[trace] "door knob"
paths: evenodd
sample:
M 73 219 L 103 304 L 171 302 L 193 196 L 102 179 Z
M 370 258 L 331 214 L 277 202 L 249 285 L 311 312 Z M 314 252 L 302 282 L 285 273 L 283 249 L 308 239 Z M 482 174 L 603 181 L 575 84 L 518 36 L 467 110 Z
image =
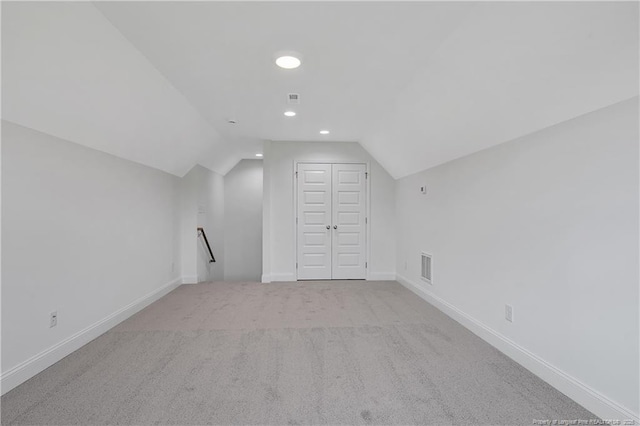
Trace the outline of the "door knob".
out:
M 326 229 L 330 230 L 328 229 L 330 229 L 330 225 L 326 225 Z
M 337 229 L 337 225 L 334 225 L 333 228 L 336 229 Z

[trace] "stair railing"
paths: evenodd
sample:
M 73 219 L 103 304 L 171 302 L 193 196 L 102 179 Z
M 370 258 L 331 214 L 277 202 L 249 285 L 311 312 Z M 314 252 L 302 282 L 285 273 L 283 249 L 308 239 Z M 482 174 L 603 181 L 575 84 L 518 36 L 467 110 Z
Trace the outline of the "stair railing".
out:
M 204 229 L 202 227 L 198 227 L 197 230 L 199 233 L 198 235 L 203 237 L 205 243 L 207 247 L 210 257 L 209 263 L 210 262 L 211 263 L 216 262 L 215 258 L 213 254 Z

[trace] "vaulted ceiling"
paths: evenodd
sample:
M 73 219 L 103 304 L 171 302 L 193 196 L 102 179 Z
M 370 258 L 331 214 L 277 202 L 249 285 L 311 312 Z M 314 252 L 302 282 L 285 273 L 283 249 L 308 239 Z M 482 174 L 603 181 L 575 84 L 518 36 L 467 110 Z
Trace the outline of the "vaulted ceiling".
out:
M 2 3 L 2 112 L 5 119 L 181 176 L 197 163 L 224 174 L 241 158 L 253 158 L 264 140 L 315 141 L 358 141 L 395 177 L 401 177 L 486 148 L 638 95 L 638 4 L 634 2 L 499 2 L 495 3 L 429 2 L 128 2 L 68 3 Z M 285 71 L 274 64 L 274 55 L 282 51 L 300 52 L 303 66 Z M 287 93 L 301 94 L 296 117 L 286 118 Z M 320 129 L 330 129 L 330 135 L 319 135 Z

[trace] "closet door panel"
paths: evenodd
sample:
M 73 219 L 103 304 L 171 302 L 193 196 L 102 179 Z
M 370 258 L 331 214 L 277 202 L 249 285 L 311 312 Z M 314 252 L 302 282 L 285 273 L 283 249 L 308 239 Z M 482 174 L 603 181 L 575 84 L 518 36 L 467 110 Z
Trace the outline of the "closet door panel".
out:
M 331 237 L 332 187 L 331 164 L 298 164 L 297 191 L 297 279 L 304 280 L 321 280 L 331 279 Z
M 365 262 L 366 258 L 366 187 L 365 174 L 366 168 L 364 164 L 332 164 L 332 275 L 332 279 L 362 279 L 366 278 Z

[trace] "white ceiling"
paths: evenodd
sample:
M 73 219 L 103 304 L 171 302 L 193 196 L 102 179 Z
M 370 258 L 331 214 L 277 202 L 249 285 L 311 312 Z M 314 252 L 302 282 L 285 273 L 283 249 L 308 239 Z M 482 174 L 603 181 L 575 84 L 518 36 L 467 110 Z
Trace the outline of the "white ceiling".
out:
M 2 5 L 3 118 L 179 175 L 198 163 L 224 174 L 241 158 L 255 157 L 263 140 L 319 141 L 358 141 L 395 177 L 405 176 L 638 95 L 638 3 L 562 3 L 540 2 L 495 3 L 385 2 L 256 2 L 103 2 L 93 5 L 85 3 L 27 3 Z M 274 53 L 285 49 L 302 53 L 303 65 L 297 70 L 281 70 L 273 64 Z M 302 95 L 296 118 L 283 117 L 289 92 Z M 328 137 L 317 134 L 323 127 L 332 130 Z M 227 124 L 229 117 L 239 124 Z

